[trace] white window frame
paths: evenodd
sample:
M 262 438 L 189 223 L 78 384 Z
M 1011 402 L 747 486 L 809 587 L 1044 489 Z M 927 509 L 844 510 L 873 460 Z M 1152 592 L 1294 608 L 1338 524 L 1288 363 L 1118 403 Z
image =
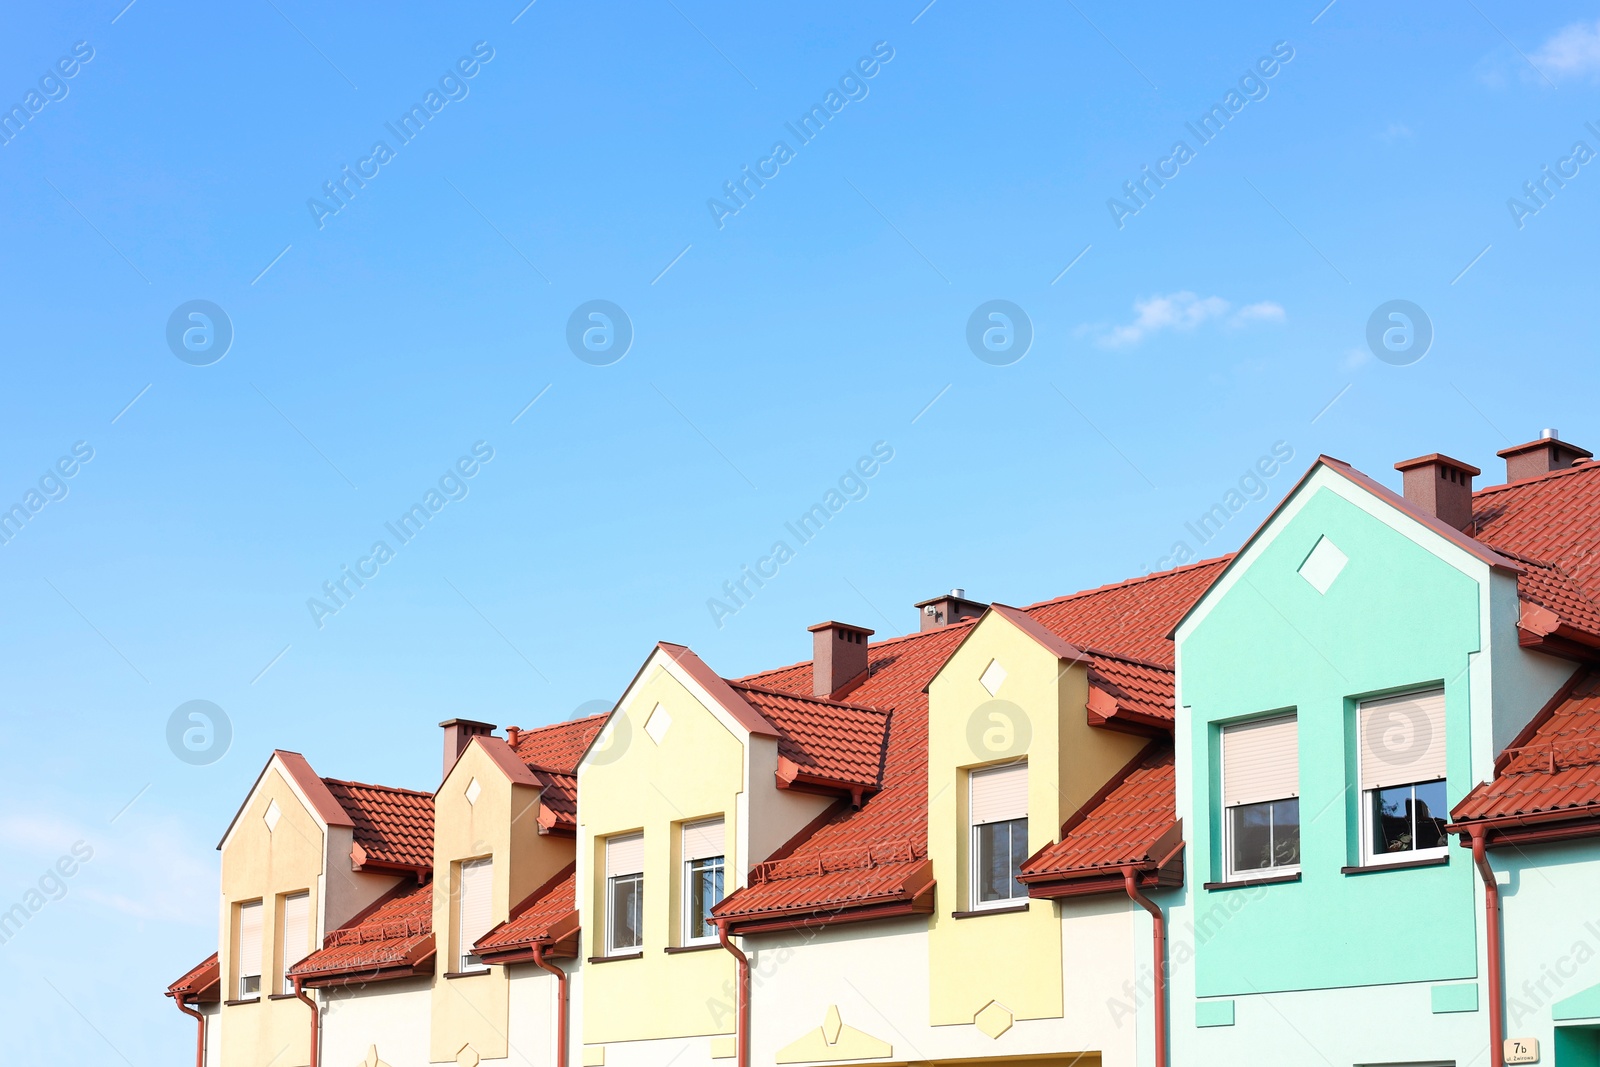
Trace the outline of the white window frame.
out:
M 265 968 L 264 921 L 264 900 L 258 900 L 239 903 L 237 911 L 237 933 L 235 948 L 238 972 L 236 994 L 240 1001 L 259 999 L 262 995 L 263 972 Z M 256 934 L 257 968 L 252 972 L 245 972 L 243 965 L 244 947 L 246 940 L 246 915 L 252 908 L 258 917 Z M 254 990 L 246 987 L 250 979 L 254 979 L 255 986 Z
M 638 836 L 643 847 L 642 833 L 632 833 L 605 839 L 606 870 L 604 884 L 605 934 L 604 956 L 627 956 L 638 955 L 643 952 L 643 898 L 644 876 L 643 870 L 621 874 L 613 874 L 610 869 L 609 851 L 613 840 Z M 630 881 L 636 884 L 635 897 L 638 907 L 638 921 L 636 925 L 637 943 L 622 945 L 617 943 L 618 931 L 616 901 L 616 887 L 621 883 Z
M 1020 818 L 980 824 L 975 821 L 973 792 L 976 784 L 984 775 L 1021 769 L 1026 784 L 1027 763 L 1025 759 L 988 767 L 974 768 L 968 772 L 968 832 L 969 865 L 967 901 L 969 911 L 977 911 L 1012 908 L 1029 902 L 1028 889 L 1013 878 L 1007 888 L 1010 895 L 986 901 L 980 899 L 982 876 L 980 858 L 979 837 L 983 826 L 1021 823 L 1023 836 L 1023 862 L 1028 858 L 1028 830 L 1029 814 L 1025 811 Z
M 694 924 L 692 909 L 693 898 L 691 889 L 697 873 L 701 871 L 714 871 L 723 877 L 723 896 L 727 893 L 725 856 L 683 860 L 683 906 L 681 943 L 685 945 L 719 944 L 719 937 L 715 932 L 695 937 L 691 934 Z M 715 922 L 707 924 L 715 931 Z M 713 904 L 720 903 L 721 896 Z
M 723 851 L 722 855 L 690 858 L 685 856 L 682 863 L 680 944 L 687 946 L 717 944 L 720 940 L 715 931 L 715 923 L 708 924 L 714 932 L 696 937 L 691 933 L 694 924 L 692 887 L 697 873 L 703 870 L 713 870 L 722 876 L 722 893 L 712 905 L 719 903 L 728 893 L 726 856 L 727 850 L 725 818 L 719 817 L 683 823 L 679 828 L 680 842 L 685 841 L 694 828 L 713 822 L 721 825 L 723 836 Z
M 1234 867 L 1234 820 L 1232 816 L 1234 810 L 1264 804 L 1275 804 L 1293 800 L 1297 802 L 1301 799 L 1299 794 L 1231 805 L 1226 805 L 1228 763 L 1225 734 L 1234 727 L 1255 725 L 1279 719 L 1295 719 L 1298 743 L 1298 711 L 1290 713 L 1266 716 L 1262 718 L 1222 724 L 1219 736 L 1219 797 L 1221 801 L 1221 835 L 1223 854 L 1224 881 L 1231 883 L 1242 883 L 1291 877 L 1301 872 L 1301 862 L 1236 871 Z M 1301 844 L 1302 859 L 1304 842 L 1302 837 Z M 1299 754 L 1297 749 L 1296 758 L 1298 763 Z M 1299 825 L 1303 831 L 1303 820 Z
M 1446 816 L 1449 811 L 1448 778 L 1429 778 L 1413 782 L 1405 782 L 1373 789 L 1358 788 L 1360 847 L 1361 864 L 1365 866 L 1378 866 L 1431 860 L 1448 857 L 1448 839 L 1439 846 L 1427 849 L 1414 849 L 1397 853 L 1379 853 L 1374 850 L 1373 795 L 1386 789 L 1409 788 L 1443 780 L 1446 788 Z M 1356 703 L 1356 743 L 1357 763 L 1355 780 L 1358 785 L 1366 780 L 1364 764 L 1365 747 L 1362 732 L 1362 707 L 1370 701 L 1364 700 Z M 1411 692 L 1393 695 L 1415 697 L 1435 693 L 1443 694 L 1442 686 L 1432 685 Z M 1387 698 L 1369 698 L 1376 701 Z

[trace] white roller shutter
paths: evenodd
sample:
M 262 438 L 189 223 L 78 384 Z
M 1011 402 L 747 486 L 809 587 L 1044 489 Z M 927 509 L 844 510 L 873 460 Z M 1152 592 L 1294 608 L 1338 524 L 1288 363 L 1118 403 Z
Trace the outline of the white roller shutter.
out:
M 459 931 L 459 956 L 464 957 L 472 953 L 472 946 L 492 927 L 492 859 L 463 861 L 460 866 Z
M 1445 778 L 1445 706 L 1443 689 L 1426 692 L 1363 702 L 1359 712 L 1361 788 L 1365 790 Z
M 262 970 L 263 913 L 261 900 L 240 905 L 239 914 L 238 955 L 237 975 L 242 979 L 247 976 L 260 975 Z
M 1008 821 L 1027 817 L 1027 763 L 1018 763 L 1005 766 L 971 772 L 971 820 L 973 825 Z
M 725 840 L 724 821 L 721 817 L 692 823 L 685 823 L 682 828 L 682 858 L 687 861 L 716 857 L 725 855 Z
M 301 892 L 284 897 L 282 948 L 282 966 L 285 992 L 293 992 L 287 975 L 288 970 L 310 953 L 310 926 L 309 892 Z
M 1222 736 L 1222 779 L 1224 807 L 1299 797 L 1297 717 L 1290 715 L 1225 727 Z
M 612 877 L 642 873 L 644 864 L 644 843 L 642 834 L 629 834 L 606 839 L 606 854 L 607 876 Z

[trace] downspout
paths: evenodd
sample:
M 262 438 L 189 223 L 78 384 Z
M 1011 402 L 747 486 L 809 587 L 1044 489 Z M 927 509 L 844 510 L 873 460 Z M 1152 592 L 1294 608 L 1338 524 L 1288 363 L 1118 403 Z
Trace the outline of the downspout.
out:
M 556 977 L 559 1003 L 556 1030 L 557 1050 L 554 1067 L 566 1067 L 568 1056 L 568 1034 L 569 994 L 567 973 L 559 966 L 547 960 L 544 954 L 545 946 L 541 943 L 535 943 L 532 948 L 534 964 Z
M 1504 979 L 1502 953 L 1502 934 L 1499 889 L 1495 874 L 1487 859 L 1486 850 L 1485 827 L 1472 825 L 1469 829 L 1473 859 L 1483 883 L 1485 892 L 1485 934 L 1487 941 L 1487 962 L 1489 985 L 1490 1067 L 1504 1067 L 1504 1044 L 1502 1011 Z
M 748 957 L 728 939 L 728 919 L 719 919 L 717 923 L 719 943 L 736 958 L 738 971 L 735 1039 L 736 1051 L 736 1067 L 749 1067 L 750 1016 L 751 980 Z
M 320 1053 L 320 1013 L 317 1005 L 313 999 L 306 994 L 303 988 L 303 977 L 295 976 L 293 980 L 294 996 L 306 1004 L 311 1008 L 310 1050 L 309 1067 L 319 1067 Z
M 1160 908 L 1140 891 L 1137 884 L 1137 871 L 1131 867 L 1123 867 L 1124 883 L 1129 897 L 1149 912 L 1152 918 L 1152 933 L 1154 968 L 1153 996 L 1154 1002 L 1155 1052 L 1155 1067 L 1167 1067 L 1168 1041 L 1166 973 L 1166 934 L 1164 917 Z
M 205 1017 L 201 1012 L 189 1007 L 187 995 L 180 995 L 174 998 L 177 1006 L 184 1014 L 189 1015 L 197 1020 L 196 1067 L 204 1067 L 205 1053 Z

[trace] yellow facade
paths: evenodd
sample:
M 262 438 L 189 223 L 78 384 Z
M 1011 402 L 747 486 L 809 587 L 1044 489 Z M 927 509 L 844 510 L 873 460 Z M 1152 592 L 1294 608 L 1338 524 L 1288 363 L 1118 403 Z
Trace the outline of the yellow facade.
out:
M 746 736 L 724 716 L 712 711 L 657 656 L 648 664 L 599 742 L 606 754 L 580 767 L 579 892 L 585 956 L 605 956 L 605 839 L 611 835 L 644 832 L 643 949 L 637 958 L 584 964 L 582 1041 L 590 1045 L 631 1040 L 731 1034 L 734 1027 L 734 960 L 718 946 L 678 954 L 665 951 L 682 945 L 683 884 L 679 833 L 682 823 L 719 816 L 725 820 L 725 891 L 731 892 L 747 864 L 739 849 L 746 788 Z M 658 708 L 670 717 L 646 729 Z
M 1017 1020 L 1062 1018 L 1064 1009 L 1060 920 L 1052 902 L 1022 898 L 1020 911 L 956 917 L 971 910 L 968 786 L 971 770 L 1026 759 L 1028 769 L 1028 854 L 1056 841 L 1062 824 L 1143 747 L 1144 739 L 1089 727 L 1086 716 L 1087 674 L 1083 663 L 1068 663 L 996 611 L 986 614 L 929 685 L 929 853 L 939 886 L 937 908 L 929 927 L 930 1019 L 934 1025 L 984 1024 L 980 1013 L 1004 1010 Z M 992 683 L 1003 675 L 993 694 L 984 685 L 985 676 Z
M 470 743 L 435 795 L 433 927 L 436 945 L 429 1060 L 454 1062 L 467 1045 L 483 1060 L 508 1056 L 509 1008 L 509 978 L 507 966 L 486 967 L 479 973 L 460 974 L 459 901 L 460 864 L 463 860 L 492 859 L 491 923 L 507 921 L 511 909 L 548 881 L 573 859 L 571 839 L 538 834 L 539 786 L 528 776 L 513 782 L 503 764 L 492 757 L 484 744 L 507 747 L 499 738 Z
M 276 765 L 270 766 L 242 810 L 222 849 L 221 876 L 222 902 L 219 955 L 224 1001 L 218 1021 L 223 1063 L 245 1065 L 273 1063 L 289 1067 L 309 1064 L 310 1009 L 300 1000 L 277 997 L 282 987 L 281 900 L 287 893 L 310 892 L 310 935 L 304 952 L 312 951 L 320 920 L 322 879 L 328 850 L 325 828 L 305 805 Z M 262 900 L 262 970 L 260 996 L 250 1003 L 225 1003 L 240 1000 L 238 966 L 240 905 Z M 265 815 L 275 805 L 275 825 L 270 829 Z

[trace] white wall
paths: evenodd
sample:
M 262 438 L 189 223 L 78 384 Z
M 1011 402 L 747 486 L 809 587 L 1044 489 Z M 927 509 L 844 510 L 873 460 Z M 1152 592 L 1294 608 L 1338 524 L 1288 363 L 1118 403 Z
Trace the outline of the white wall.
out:
M 322 1063 L 327 1067 L 357 1067 L 365 1061 L 370 1046 L 376 1045 L 380 1060 L 392 1067 L 427 1067 L 431 1010 L 430 977 L 377 981 L 360 988 L 319 990 L 325 1006 L 322 1027 Z

